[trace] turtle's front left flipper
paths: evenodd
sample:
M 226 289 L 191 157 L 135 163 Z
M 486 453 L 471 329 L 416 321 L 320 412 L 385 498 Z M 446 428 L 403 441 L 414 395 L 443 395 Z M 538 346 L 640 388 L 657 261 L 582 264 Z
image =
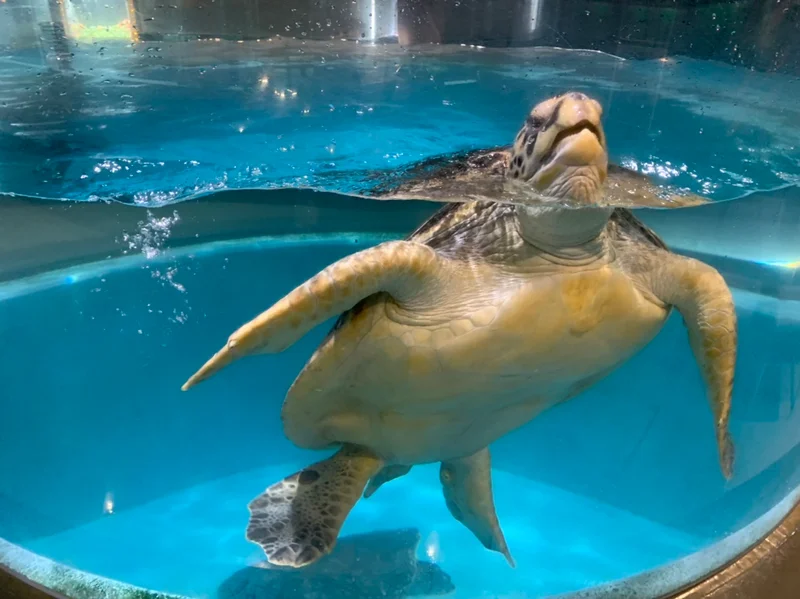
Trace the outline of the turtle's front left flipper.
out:
M 404 241 L 391 241 L 351 255 L 336 262 L 294 290 L 270 308 L 232 334 L 226 345 L 182 386 L 184 391 L 214 374 L 237 359 L 255 353 L 277 353 L 291 346 L 317 325 L 351 308 L 364 298 L 379 292 L 387 292 L 400 302 L 411 299 L 423 289 L 426 282 L 438 275 L 438 257 L 433 250 L 422 244 Z
M 714 416 L 718 449 L 722 471 L 726 478 L 732 477 L 734 460 L 734 446 L 728 429 L 737 352 L 737 320 L 733 298 L 730 289 L 718 271 L 700 261 L 664 252 L 659 252 L 659 265 L 653 270 L 651 282 L 653 291 L 660 300 L 678 309 L 688 330 L 691 347 L 702 372 Z
M 512 567 L 516 565 L 508 548 L 496 514 L 493 498 L 491 476 L 490 455 L 488 447 L 468 457 L 441 462 L 440 476 L 447 506 L 453 516 L 467 527 L 481 542 L 486 548 L 501 553 Z

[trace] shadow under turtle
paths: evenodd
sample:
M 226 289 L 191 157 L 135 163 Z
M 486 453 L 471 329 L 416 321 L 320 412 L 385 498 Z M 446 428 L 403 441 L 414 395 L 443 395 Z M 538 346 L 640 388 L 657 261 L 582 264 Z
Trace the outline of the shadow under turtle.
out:
M 442 596 L 456 590 L 449 575 L 436 564 L 418 560 L 415 554 L 421 538 L 420 532 L 414 529 L 379 531 L 340 538 L 333 553 L 303 569 L 275 566 L 266 562 L 237 571 L 221 584 L 217 593 L 218 599 L 399 599 L 418 596 Z

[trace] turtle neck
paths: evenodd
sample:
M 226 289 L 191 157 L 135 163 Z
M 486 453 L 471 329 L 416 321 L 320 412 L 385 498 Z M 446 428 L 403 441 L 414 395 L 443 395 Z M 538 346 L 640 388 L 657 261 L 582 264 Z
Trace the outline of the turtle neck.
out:
M 604 232 L 613 208 L 604 207 L 570 208 L 535 206 L 517 206 L 516 211 L 518 232 L 525 242 L 539 249 L 559 261 L 582 264 L 593 262 L 606 253 L 607 247 Z

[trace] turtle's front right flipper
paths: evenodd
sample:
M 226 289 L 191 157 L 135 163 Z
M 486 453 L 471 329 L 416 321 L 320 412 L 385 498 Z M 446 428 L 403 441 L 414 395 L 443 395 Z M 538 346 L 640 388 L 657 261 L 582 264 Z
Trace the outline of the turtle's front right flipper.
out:
M 403 241 L 391 241 L 348 256 L 331 265 L 298 287 L 270 308 L 232 334 L 225 347 L 220 350 L 195 374 L 182 387 L 184 391 L 206 379 L 237 359 L 255 353 L 277 353 L 291 346 L 317 325 L 351 308 L 364 298 L 379 292 L 387 292 L 401 303 L 417 295 L 429 278 L 435 276 L 438 268 L 438 259 L 433 249 L 418 243 Z
M 720 463 L 723 474 L 728 479 L 732 478 L 734 462 L 734 446 L 729 430 L 729 422 L 737 352 L 737 317 L 733 298 L 730 290 L 721 274 L 712 267 L 697 260 L 663 252 L 651 279 L 652 289 L 661 300 L 677 308 L 681 314 L 688 330 L 690 343 L 706 384 L 708 397 L 713 411 Z

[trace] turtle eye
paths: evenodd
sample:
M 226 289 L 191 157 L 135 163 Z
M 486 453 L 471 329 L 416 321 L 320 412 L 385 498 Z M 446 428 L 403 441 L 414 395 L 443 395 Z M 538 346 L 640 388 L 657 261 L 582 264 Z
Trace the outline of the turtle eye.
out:
M 535 143 L 539 132 L 539 129 L 527 122 L 526 125 L 520 132 L 517 138 L 518 143 L 524 152 L 528 147 L 532 147 Z
M 542 117 L 537 115 L 530 115 L 526 120 L 526 125 L 533 128 L 538 130 L 542 128 L 546 120 Z
M 524 147 L 525 154 L 530 158 L 533 155 L 537 138 L 537 133 L 535 132 L 529 136 L 526 140 Z

